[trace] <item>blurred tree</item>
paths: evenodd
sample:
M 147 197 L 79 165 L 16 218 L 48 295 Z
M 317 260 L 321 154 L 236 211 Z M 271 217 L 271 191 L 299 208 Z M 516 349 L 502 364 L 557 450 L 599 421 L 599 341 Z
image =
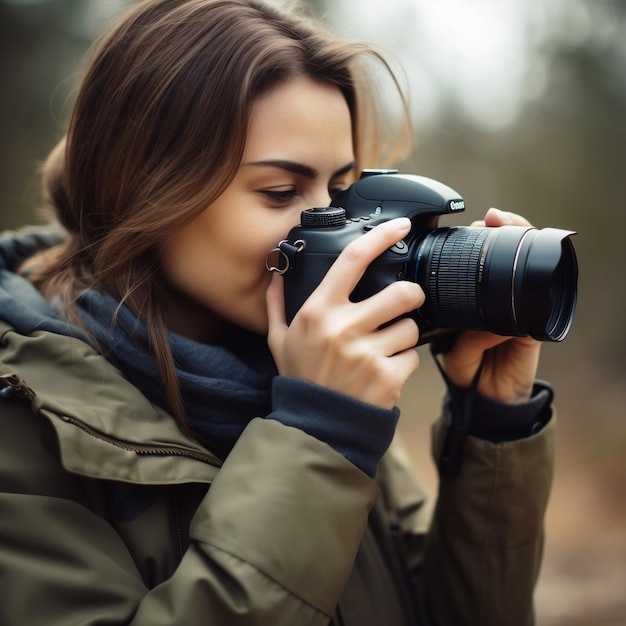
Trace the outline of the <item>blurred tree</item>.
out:
M 97 2 L 86 2 L 79 0 L 0 0 L 0 79 L 2 83 L 2 96 L 0 100 L 0 228 L 15 227 L 33 219 L 33 210 L 39 199 L 39 185 L 37 169 L 60 135 L 62 126 L 70 111 L 71 96 L 84 55 L 98 31 L 124 3 L 120 0 L 106 0 Z
M 602 360 L 602 367 L 619 374 L 625 369 L 626 335 L 621 319 L 626 300 L 623 288 L 622 234 L 626 216 L 619 205 L 626 138 L 626 75 L 625 2 L 621 0 L 555 0 L 543 3 L 528 3 L 528 12 L 537 11 L 526 22 L 531 60 L 526 92 L 531 97 L 510 127 L 487 130 L 468 117 L 454 100 L 447 101 L 428 120 L 418 120 L 418 148 L 414 160 L 405 166 L 446 181 L 466 197 L 469 208 L 463 220 L 480 218 L 487 207 L 493 205 L 527 214 L 538 226 L 556 225 L 579 230 L 576 245 L 581 263 L 581 298 L 573 335 Z M 0 103 L 0 227 L 13 227 L 32 220 L 39 192 L 36 169 L 58 137 L 71 105 L 71 94 L 83 55 L 95 36 L 124 4 L 126 0 L 100 0 L 96 3 L 77 0 L 0 0 L 0 73 L 3 88 Z M 313 12 L 329 22 L 339 7 L 328 0 L 305 0 Z M 415 63 L 429 63 L 427 54 L 415 55 Z M 403 19 L 403 11 L 396 11 L 398 21 Z
M 564 215 L 572 214 L 573 223 L 580 232 L 583 299 L 581 309 L 581 325 L 589 331 L 588 340 L 601 350 L 607 371 L 622 378 L 626 367 L 626 329 L 622 323 L 626 297 L 623 289 L 626 279 L 622 240 L 626 225 L 626 213 L 622 210 L 623 174 L 626 158 L 626 43 L 623 36 L 626 23 L 626 3 L 618 0 L 579 3 L 581 25 L 576 36 L 558 30 L 543 51 L 549 70 L 550 79 L 544 96 L 527 115 L 547 136 L 552 154 L 544 163 L 549 173 L 541 192 L 550 184 L 555 205 L 560 204 Z
M 626 278 L 622 256 L 626 214 L 621 207 L 626 140 L 626 42 L 623 37 L 626 15 L 626 2 L 615 0 L 588 1 L 561 4 L 562 12 L 544 25 L 548 30 L 534 49 L 528 83 L 542 81 L 545 85 L 536 97 L 528 102 L 512 126 L 494 132 L 472 125 L 455 103 L 440 109 L 436 119 L 422 124 L 418 132 L 420 140 L 414 166 L 419 171 L 443 179 L 465 195 L 472 220 L 479 218 L 487 207 L 494 206 L 523 213 L 538 226 L 558 226 L 578 231 L 575 241 L 580 263 L 579 302 L 573 334 L 567 342 L 573 361 L 594 375 L 586 380 L 606 379 L 620 385 L 626 368 L 626 329 L 622 322 L 626 296 L 623 288 Z M 611 407 L 614 414 L 623 414 L 623 407 Z M 587 396 L 586 401 L 591 404 L 594 396 Z

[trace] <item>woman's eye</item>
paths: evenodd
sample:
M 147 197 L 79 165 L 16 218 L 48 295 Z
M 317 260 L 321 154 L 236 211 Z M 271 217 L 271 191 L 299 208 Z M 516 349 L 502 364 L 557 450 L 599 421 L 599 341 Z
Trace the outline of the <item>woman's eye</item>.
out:
M 283 204 L 287 203 L 293 199 L 297 194 L 296 189 L 282 190 L 265 189 L 260 191 L 264 196 L 272 202 L 278 204 Z
M 344 191 L 348 187 L 347 183 L 340 182 L 342 183 L 339 183 L 333 184 L 329 186 L 329 193 L 332 199 L 336 194 L 337 194 Z

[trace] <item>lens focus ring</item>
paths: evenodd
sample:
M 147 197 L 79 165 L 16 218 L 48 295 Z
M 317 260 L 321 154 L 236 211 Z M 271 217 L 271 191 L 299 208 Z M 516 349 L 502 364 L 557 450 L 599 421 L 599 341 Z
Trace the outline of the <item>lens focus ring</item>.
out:
M 422 243 L 422 247 L 428 249 L 429 261 L 424 273 L 417 279 L 424 287 L 426 298 L 425 311 L 430 319 L 436 319 L 438 327 L 449 328 L 484 329 L 484 324 L 480 314 L 480 304 L 478 300 L 478 285 L 482 270 L 481 256 L 488 231 L 484 229 L 473 229 L 467 228 L 459 229 L 435 229 Z

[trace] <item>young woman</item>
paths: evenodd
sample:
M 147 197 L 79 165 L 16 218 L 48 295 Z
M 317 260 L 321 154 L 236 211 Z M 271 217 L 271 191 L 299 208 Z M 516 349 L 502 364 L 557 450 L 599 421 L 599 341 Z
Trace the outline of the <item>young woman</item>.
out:
M 366 167 L 378 165 L 365 67 L 377 55 L 365 46 L 340 41 L 305 19 L 254 0 L 150 0 L 136 5 L 100 44 L 82 82 L 66 137 L 50 155 L 43 178 L 60 224 L 7 236 L 0 244 L 0 623 L 8 625 L 208 625 L 530 625 L 533 621 L 532 596 L 541 560 L 543 518 L 550 487 L 553 428 L 550 387 L 534 381 L 540 344 L 529 339 L 465 332 L 442 361 L 450 391 L 434 431 L 434 450 L 441 449 L 449 421 L 472 397 L 473 429 L 464 446 L 460 475 L 443 477 L 432 517 L 395 434 L 401 388 L 418 367 L 416 323 L 400 316 L 424 304 L 421 287 L 401 280 L 361 303 L 350 303 L 349 294 L 371 261 L 407 234 L 410 223 L 404 218 L 382 224 L 347 246 L 289 326 L 285 322 L 281 278 L 266 271 L 265 256 L 311 206 L 325 206 Z M 489 211 L 486 224 L 525 223 L 521 216 Z M 471 386 L 481 361 L 476 393 Z

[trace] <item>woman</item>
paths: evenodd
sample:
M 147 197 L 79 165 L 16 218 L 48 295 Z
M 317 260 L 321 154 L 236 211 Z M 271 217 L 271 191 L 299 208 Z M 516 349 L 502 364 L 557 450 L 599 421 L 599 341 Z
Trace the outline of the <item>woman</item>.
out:
M 449 390 L 442 419 L 435 425 L 435 449 L 440 450 L 449 421 L 468 406 L 474 428 L 465 442 L 460 475 L 443 476 L 433 518 L 427 514 L 423 496 L 394 437 L 401 389 L 418 367 L 416 323 L 400 316 L 424 304 L 421 287 L 401 280 L 361 303 L 349 302 L 350 291 L 371 261 L 409 232 L 406 218 L 384 223 L 348 246 L 288 327 L 285 321 L 281 279 L 265 271 L 265 256 L 299 219 L 301 209 L 329 204 L 331 195 L 354 180 L 363 166 L 377 164 L 364 67 L 376 55 L 366 47 L 340 42 L 308 21 L 253 0 L 150 0 L 135 6 L 100 44 L 79 90 L 67 136 L 51 154 L 44 172 L 45 187 L 63 228 L 34 229 L 2 240 L 0 347 L 0 572 L 0 622 L 7 625 L 104 624 L 344 624 L 525 625 L 533 622 L 532 594 L 541 558 L 543 516 L 550 486 L 552 431 L 550 388 L 534 381 L 540 344 L 533 340 L 466 332 L 442 359 Z M 520 216 L 489 211 L 486 224 L 526 223 Z

